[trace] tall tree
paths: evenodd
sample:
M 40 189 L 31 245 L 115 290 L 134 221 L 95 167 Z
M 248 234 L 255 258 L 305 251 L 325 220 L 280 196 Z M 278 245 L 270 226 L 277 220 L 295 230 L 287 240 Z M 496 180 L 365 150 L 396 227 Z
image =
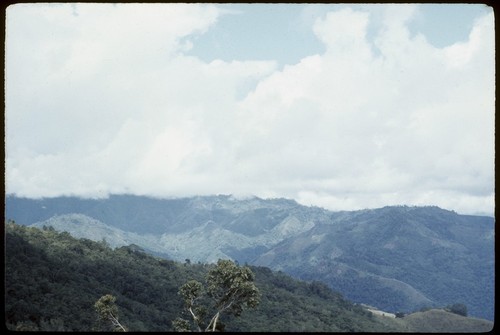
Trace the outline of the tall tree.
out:
M 254 308 L 260 303 L 260 293 L 254 283 L 254 273 L 247 267 L 241 267 L 229 260 L 219 260 L 215 268 L 211 269 L 206 278 L 206 288 L 199 282 L 192 279 L 180 287 L 179 293 L 184 299 L 186 311 L 191 315 L 194 325 L 198 331 L 214 331 L 221 328 L 220 315 L 224 313 L 240 316 L 245 307 Z M 202 304 L 202 299 L 208 297 L 212 303 L 212 312 L 214 313 L 206 327 L 204 319 L 207 314 L 207 309 Z M 182 318 L 178 318 L 172 323 L 175 329 L 181 331 L 185 331 L 190 329 L 190 323 Z
M 98 314 L 99 320 L 109 321 L 114 329 L 112 330 L 127 332 L 126 328 L 119 322 L 118 317 L 118 309 L 115 303 L 116 298 L 109 294 L 107 294 L 98 299 L 94 306 Z

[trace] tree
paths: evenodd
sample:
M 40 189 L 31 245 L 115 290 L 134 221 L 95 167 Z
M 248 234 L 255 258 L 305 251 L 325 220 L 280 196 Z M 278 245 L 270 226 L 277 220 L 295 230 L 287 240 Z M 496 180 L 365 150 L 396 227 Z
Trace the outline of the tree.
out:
M 186 283 L 179 288 L 179 294 L 183 297 L 185 304 L 185 309 L 189 312 L 198 331 L 201 331 L 202 323 L 206 312 L 203 306 L 197 305 L 198 300 L 200 300 L 203 296 L 203 287 L 201 283 L 195 280 L 191 280 Z M 186 321 L 178 318 L 173 326 L 180 331 L 181 329 L 185 330 L 186 324 L 190 324 Z
M 98 299 L 94 306 L 98 314 L 99 320 L 105 320 L 110 322 L 113 327 L 115 331 L 121 331 L 125 332 L 127 331 L 123 325 L 119 322 L 118 317 L 118 309 L 115 303 L 116 298 L 109 294 L 107 294 Z
M 223 325 L 220 321 L 220 317 L 222 313 L 231 314 L 235 316 L 240 316 L 245 307 L 254 308 L 260 303 L 260 293 L 254 283 L 254 273 L 247 267 L 241 267 L 229 260 L 219 260 L 216 266 L 208 272 L 206 279 L 206 288 L 199 282 L 192 279 L 180 287 L 179 294 L 183 297 L 186 311 L 190 314 L 197 331 L 213 331 L 223 329 Z M 211 310 L 214 314 L 206 326 L 204 321 L 207 314 L 207 309 L 201 304 L 202 300 L 207 297 L 212 301 Z M 179 331 L 184 331 L 189 330 L 189 322 L 181 318 L 177 318 L 173 323 L 174 328 Z

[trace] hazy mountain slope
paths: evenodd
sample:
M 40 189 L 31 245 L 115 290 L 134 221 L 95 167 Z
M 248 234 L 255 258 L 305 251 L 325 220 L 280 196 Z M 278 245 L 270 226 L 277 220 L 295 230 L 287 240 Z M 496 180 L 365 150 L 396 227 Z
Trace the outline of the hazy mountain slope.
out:
M 182 261 L 187 258 L 196 261 L 206 262 L 215 261 L 219 258 L 231 258 L 243 262 L 250 261 L 268 248 L 283 240 L 311 228 L 316 222 L 329 220 L 328 211 L 318 208 L 300 206 L 294 200 L 278 199 L 265 200 L 254 197 L 245 199 L 236 199 L 231 196 L 215 196 L 178 199 L 157 199 L 145 197 L 124 195 L 118 195 L 103 199 L 81 199 L 70 197 L 39 199 L 28 199 L 9 196 L 6 199 L 6 217 L 22 224 L 47 225 L 49 220 L 66 215 L 83 214 L 124 232 L 138 234 L 133 236 L 128 234 L 126 241 L 136 241 L 139 235 L 147 237 L 141 246 L 149 250 L 164 254 L 173 259 Z M 76 235 L 99 240 L 106 236 L 92 238 L 82 222 L 79 226 L 73 225 L 72 232 L 81 231 Z
M 282 270 L 304 279 L 319 279 L 342 292 L 352 300 L 371 304 L 388 311 L 409 311 L 418 306 L 428 306 L 466 300 L 471 312 L 493 317 L 494 247 L 491 238 L 495 230 L 492 218 L 468 217 L 437 208 L 386 207 L 381 209 L 355 212 L 352 216 L 332 214 L 332 224 L 320 224 L 290 240 L 285 240 L 256 259 L 254 263 Z
M 104 240 L 112 247 L 118 247 L 133 244 L 143 246 L 149 250 L 157 252 L 164 252 L 163 248 L 159 243 L 159 239 L 157 235 L 147 234 L 143 235 L 131 232 L 124 231 L 120 229 L 112 227 L 100 221 L 82 214 L 67 214 L 54 216 L 44 221 L 35 223 L 29 226 L 40 228 L 45 226 L 52 227 L 58 231 L 65 231 L 77 238 L 86 238 L 95 241 L 100 241 Z
M 214 261 L 218 258 L 231 258 L 241 263 L 248 262 L 282 270 L 301 278 L 324 281 L 353 301 L 367 303 L 389 311 L 412 311 L 424 306 L 445 305 L 458 302 L 466 304 L 471 315 L 493 320 L 494 290 L 494 218 L 462 215 L 435 207 L 388 207 L 372 210 L 333 212 L 319 208 L 302 206 L 292 200 L 280 199 L 265 200 L 257 198 L 237 199 L 231 196 L 213 196 L 176 199 L 157 199 L 137 196 L 121 195 L 102 199 L 82 199 L 67 197 L 34 200 L 8 196 L 6 200 L 6 217 L 26 225 L 38 222 L 39 225 L 71 213 L 83 214 L 106 225 L 108 230 L 98 230 L 104 236 L 99 236 L 93 226 L 87 228 L 85 224 L 71 225 L 73 233 L 100 241 L 109 234 L 122 243 L 135 243 L 146 249 L 175 260 L 201 262 Z M 60 224 L 58 229 L 63 229 L 64 224 Z
M 27 225 L 46 220 L 56 215 L 78 213 L 83 214 L 122 230 L 144 234 L 182 233 L 197 227 L 209 221 L 214 221 L 219 225 L 226 228 L 230 226 L 232 231 L 245 234 L 250 236 L 263 233 L 272 228 L 289 215 L 288 211 L 297 207 L 301 216 L 304 208 L 292 200 L 280 199 L 265 200 L 254 197 L 246 199 L 237 199 L 226 195 L 187 198 L 163 199 L 130 195 L 112 195 L 108 198 L 100 199 L 85 199 L 74 197 L 65 197 L 34 199 L 20 198 L 13 196 L 6 196 L 6 217 Z M 311 216 L 313 212 L 324 211 L 319 209 L 310 209 L 306 207 L 307 216 Z
M 127 231 L 141 233 L 151 233 L 160 234 L 182 226 L 185 222 L 178 219 L 190 209 L 186 209 L 190 199 L 171 199 L 167 200 L 129 195 L 113 195 L 108 198 L 102 199 L 86 199 L 75 197 L 62 197 L 37 199 L 19 198 L 10 196 L 6 196 L 6 217 L 27 225 L 46 220 L 56 215 L 77 213 L 86 215 L 114 227 Z M 192 226 L 186 225 L 184 229 L 190 229 Z

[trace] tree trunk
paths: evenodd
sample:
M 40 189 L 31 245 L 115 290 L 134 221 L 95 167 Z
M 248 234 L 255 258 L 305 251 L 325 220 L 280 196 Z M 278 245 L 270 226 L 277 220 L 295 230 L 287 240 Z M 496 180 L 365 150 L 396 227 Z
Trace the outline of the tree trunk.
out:
M 218 311 L 211 320 L 207 327 L 205 331 L 210 331 L 214 332 L 216 328 L 216 325 L 220 314 Z M 210 330 L 210 328 L 212 325 L 212 330 Z

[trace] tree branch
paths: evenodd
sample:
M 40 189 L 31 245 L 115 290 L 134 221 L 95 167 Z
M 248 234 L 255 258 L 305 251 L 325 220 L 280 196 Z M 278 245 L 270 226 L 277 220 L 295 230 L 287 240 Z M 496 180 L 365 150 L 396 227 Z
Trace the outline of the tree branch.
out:
M 115 316 L 111 313 L 109 313 L 109 317 L 114 326 L 117 326 L 121 328 L 123 332 L 127 332 L 127 331 L 121 324 Z
M 206 331 L 210 331 L 210 328 L 213 323 L 212 329 L 212 332 L 215 332 L 216 325 L 220 314 L 218 311 L 212 318 L 210 322 L 205 330 Z
M 201 332 L 200 324 L 199 323 L 199 319 L 194 313 L 191 307 L 188 308 L 188 309 L 192 316 L 195 323 L 197 327 L 199 332 Z

